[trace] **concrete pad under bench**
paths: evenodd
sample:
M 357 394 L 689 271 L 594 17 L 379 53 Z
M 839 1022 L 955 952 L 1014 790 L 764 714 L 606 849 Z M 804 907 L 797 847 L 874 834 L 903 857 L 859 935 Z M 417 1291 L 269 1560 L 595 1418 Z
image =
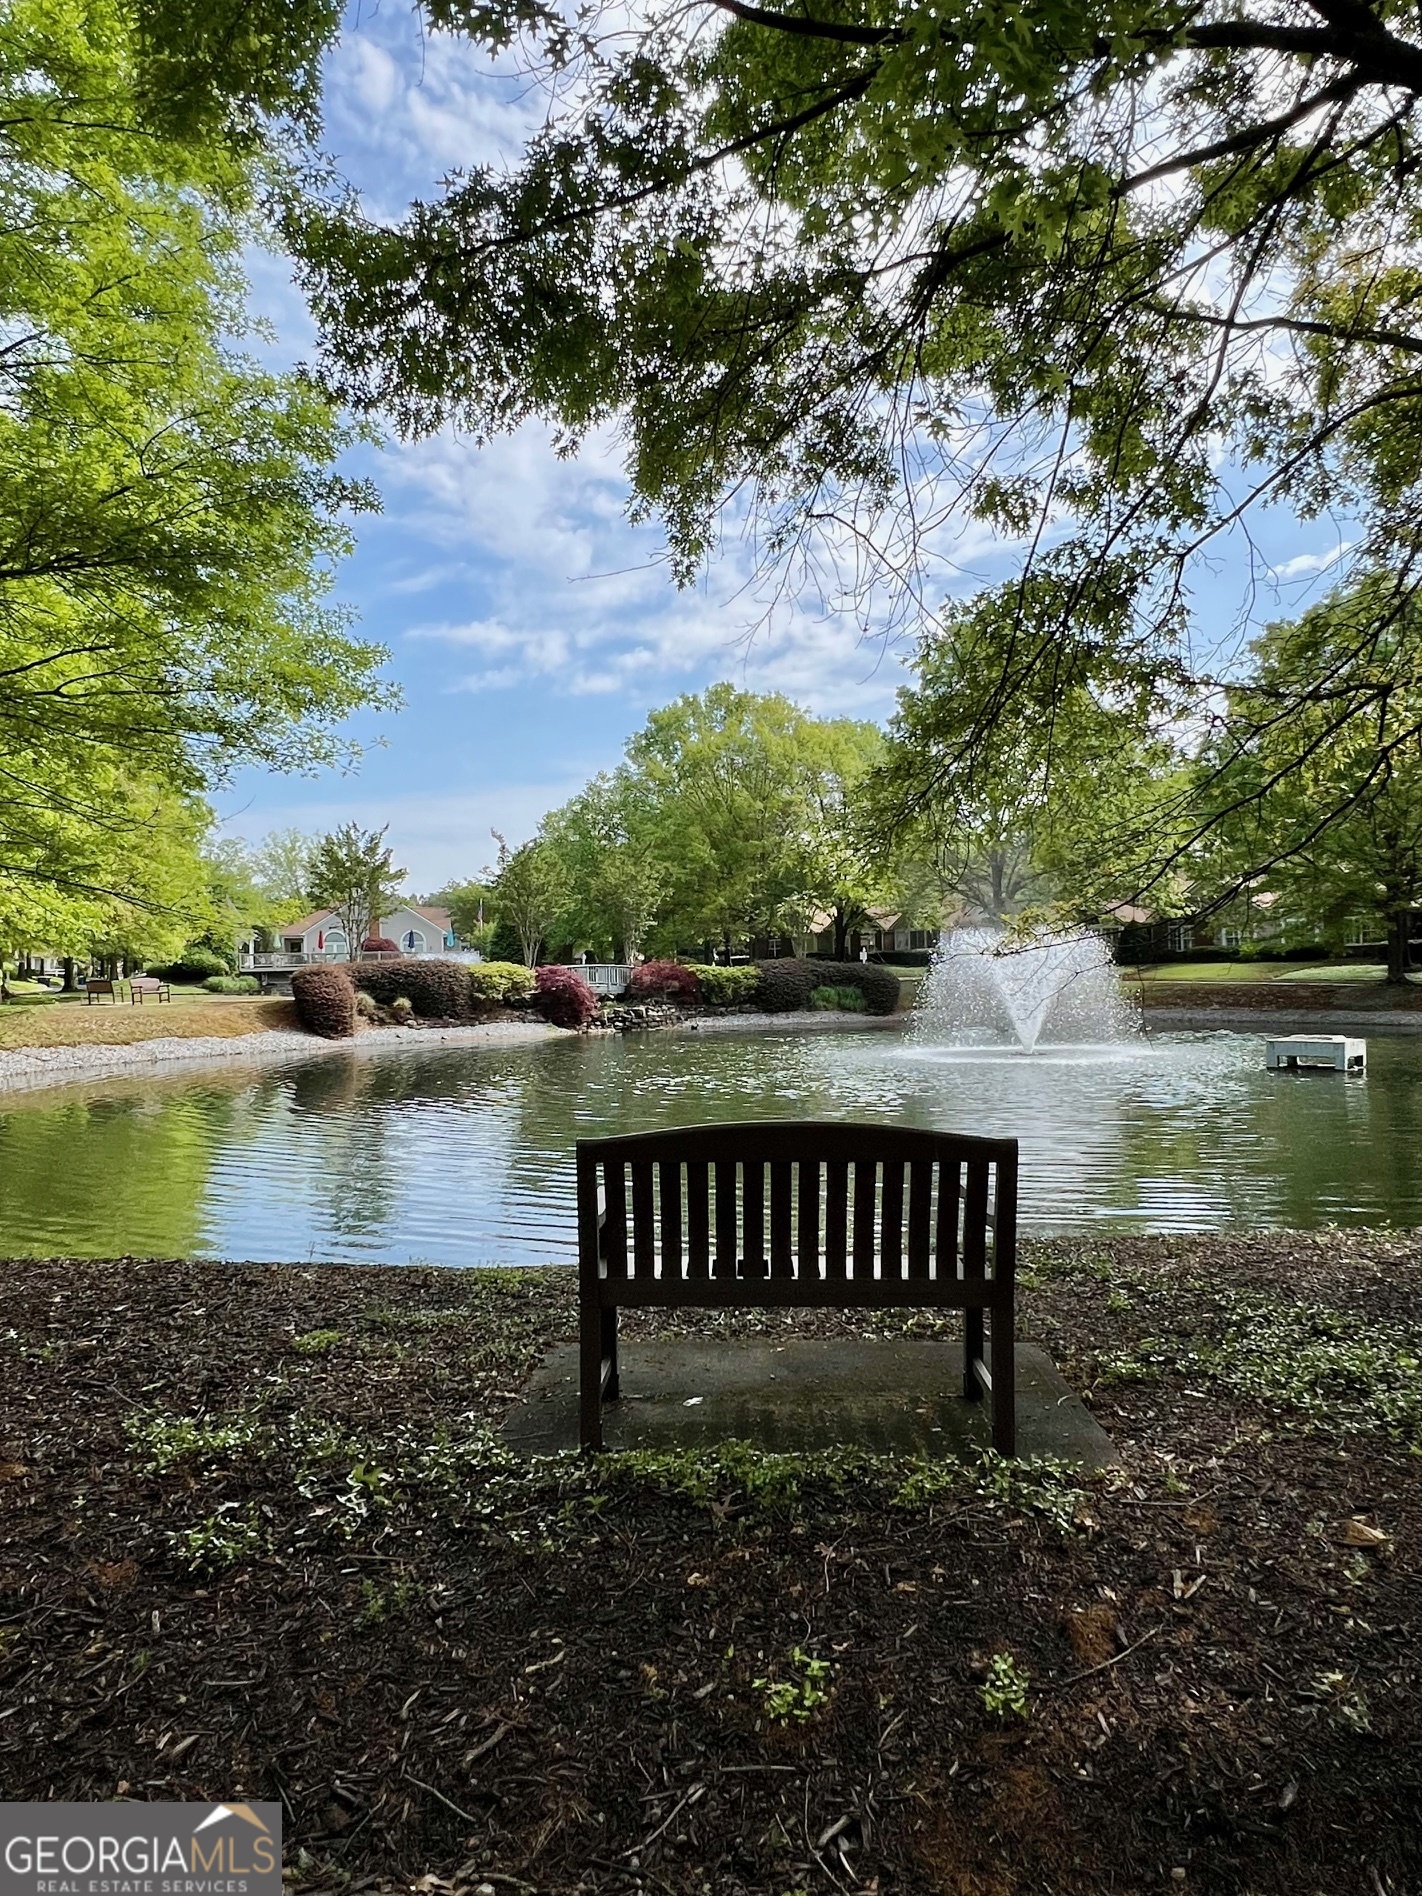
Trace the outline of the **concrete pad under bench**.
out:
M 651 1341 L 625 1336 L 619 1342 L 621 1398 L 604 1407 L 605 1442 L 609 1449 L 695 1447 L 739 1437 L 768 1450 L 804 1450 L 850 1446 L 881 1452 L 951 1455 L 991 1445 L 987 1407 L 962 1398 L 963 1352 L 961 1342 L 890 1339 L 706 1339 L 682 1337 Z M 1018 1457 L 1057 1456 L 1094 1469 L 1116 1460 L 1113 1444 L 1038 1345 L 1019 1342 L 1016 1350 Z M 578 1350 L 570 1344 L 548 1353 L 534 1373 L 521 1402 L 506 1416 L 501 1434 L 512 1449 L 532 1456 L 578 1446 Z

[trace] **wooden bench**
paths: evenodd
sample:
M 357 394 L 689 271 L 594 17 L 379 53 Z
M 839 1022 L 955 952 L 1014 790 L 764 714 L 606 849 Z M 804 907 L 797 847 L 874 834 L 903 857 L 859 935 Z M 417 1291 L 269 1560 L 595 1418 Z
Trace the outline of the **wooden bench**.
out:
M 705 1126 L 579 1141 L 576 1149 L 580 1276 L 580 1434 L 585 1451 L 602 1447 L 602 1402 L 618 1396 L 617 1311 L 621 1306 L 869 1309 L 903 1307 L 962 1309 L 965 1327 L 964 1396 L 990 1398 L 993 1447 L 1006 1456 L 1015 1454 L 1014 1315 L 1018 1143 L 919 1130 L 832 1122 L 773 1121 Z M 990 1317 L 991 1357 L 984 1355 L 984 1316 Z
M 145 997 L 152 994 L 160 1004 L 165 1001 L 171 1002 L 171 986 L 157 977 L 133 977 L 129 983 L 131 1004 L 143 1004 Z
M 85 980 L 86 1005 L 92 1005 L 96 997 L 107 995 L 117 1006 L 122 983 L 110 978 L 89 978 Z

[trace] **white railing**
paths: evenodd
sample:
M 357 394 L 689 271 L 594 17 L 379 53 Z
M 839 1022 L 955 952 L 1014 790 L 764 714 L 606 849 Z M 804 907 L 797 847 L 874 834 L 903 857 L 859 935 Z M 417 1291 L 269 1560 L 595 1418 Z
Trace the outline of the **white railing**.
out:
M 619 995 L 626 986 L 632 971 L 631 964 L 574 963 L 572 967 L 574 972 L 581 976 L 594 991 L 602 995 Z
M 288 971 L 307 965 L 336 962 L 345 963 L 348 958 L 344 951 L 325 950 L 308 953 L 288 951 L 260 951 L 240 954 L 239 959 L 239 972 Z M 466 951 L 430 951 L 365 951 L 357 958 L 363 962 L 372 962 L 421 958 L 450 958 L 467 964 L 481 958 Z

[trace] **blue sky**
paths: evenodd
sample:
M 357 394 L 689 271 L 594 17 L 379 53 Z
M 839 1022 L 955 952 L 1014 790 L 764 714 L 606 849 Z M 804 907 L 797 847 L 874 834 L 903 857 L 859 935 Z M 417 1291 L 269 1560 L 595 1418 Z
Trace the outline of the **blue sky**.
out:
M 766 628 L 749 548 L 734 535 L 697 588 L 679 592 L 664 569 L 657 526 L 630 526 L 617 443 L 600 439 L 574 461 L 558 460 L 545 431 L 532 426 L 481 451 L 453 434 L 353 453 L 351 470 L 370 477 L 383 494 L 384 514 L 358 522 L 359 546 L 340 572 L 336 597 L 356 610 L 363 633 L 389 646 L 406 708 L 351 727 L 370 748 L 357 774 L 302 778 L 247 772 L 215 802 L 228 830 L 253 839 L 278 826 L 318 831 L 351 818 L 389 831 L 414 892 L 477 874 L 492 857 L 491 826 L 518 842 L 595 771 L 612 766 L 650 708 L 723 677 L 757 690 L 779 689 L 817 712 L 885 718 L 902 677 L 902 649 L 805 597 L 784 604 Z M 513 160 L 541 102 L 455 39 L 424 35 L 408 6 L 364 4 L 353 12 L 329 65 L 326 146 L 373 213 L 391 219 L 453 169 L 490 158 Z M 1252 545 L 1239 536 L 1199 577 L 1195 598 L 1209 637 L 1234 624 L 1252 572 L 1263 584 L 1255 605 L 1260 619 L 1296 611 L 1338 548 L 1339 526 L 1277 516 L 1256 523 Z M 311 354 L 311 325 L 283 260 L 259 255 L 250 261 L 254 307 L 273 324 L 285 359 Z M 966 590 L 1011 571 L 1014 552 L 970 528 L 946 546 L 941 590 Z

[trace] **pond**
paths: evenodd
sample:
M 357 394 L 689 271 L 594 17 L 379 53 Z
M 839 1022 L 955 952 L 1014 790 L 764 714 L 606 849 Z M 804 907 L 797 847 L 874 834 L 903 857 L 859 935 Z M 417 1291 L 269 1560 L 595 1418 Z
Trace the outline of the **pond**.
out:
M 0 1111 L 0 1255 L 163 1256 L 465 1265 L 542 1262 L 573 1258 L 572 1143 L 579 1136 L 713 1119 L 789 1116 L 856 1117 L 1020 1138 L 1023 1224 L 1030 1232 L 1196 1232 L 1227 1227 L 1422 1224 L 1422 1039 L 1371 1035 L 1367 1076 L 1266 1074 L 1261 1035 L 1170 1035 L 1126 1046 L 1044 1049 L 1035 1054 L 918 1048 L 893 1028 L 855 1032 L 664 1033 L 480 1047 L 435 1047 L 362 1057 L 339 1052 L 286 1067 L 96 1082 L 61 1094 L 15 1095 Z

